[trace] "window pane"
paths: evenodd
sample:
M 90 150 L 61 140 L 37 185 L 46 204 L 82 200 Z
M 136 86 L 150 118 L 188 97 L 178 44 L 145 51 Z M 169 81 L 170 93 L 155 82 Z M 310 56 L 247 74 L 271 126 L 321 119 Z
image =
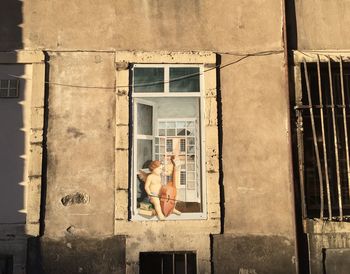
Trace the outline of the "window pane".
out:
M 168 129 L 172 129 L 176 127 L 176 123 L 174 122 L 167 122 L 167 127 Z
M 193 128 L 194 126 L 194 122 L 190 121 L 192 122 L 187 122 L 187 127 L 189 128 Z
M 8 92 L 6 88 L 6 90 L 0 89 L 0 97 L 8 97 Z
M 163 274 L 170 273 L 170 274 L 173 273 L 173 256 L 175 255 L 171 254 L 164 254 L 163 257 L 163 272 L 162 272 Z
M 167 129 L 167 136 L 175 136 L 175 129 Z
M 197 273 L 196 264 L 196 254 L 194 253 L 188 253 L 187 256 L 187 274 L 193 274 Z
M 186 152 L 186 140 L 185 139 L 181 139 L 180 142 L 180 151 L 182 152 Z
M 195 153 L 195 147 L 193 146 L 188 146 L 188 154 L 190 154 L 190 155 Z
M 152 148 L 153 142 L 150 140 L 142 140 L 138 139 L 137 142 L 136 168 L 136 172 L 139 172 L 139 170 L 147 168 L 152 160 Z M 142 180 L 138 180 L 137 189 L 137 201 L 139 202 L 143 201 L 146 196 L 147 196 L 144 189 L 144 183 Z
M 18 80 L 10 80 L 10 88 L 14 88 L 17 89 Z
M 134 70 L 134 92 L 163 92 L 164 90 L 164 68 L 147 68 L 135 67 Z
M 7 90 L 8 86 L 8 81 L 10 80 L 0 80 L 0 87 L 2 88 L 6 88 Z
M 167 152 L 173 152 L 173 140 L 169 139 L 171 140 L 167 140 Z
M 140 274 L 147 274 L 151 273 L 156 274 L 162 274 L 162 258 L 159 253 L 152 252 L 148 253 L 147 252 L 144 252 L 140 253 Z
M 194 145 L 195 143 L 195 138 L 190 137 L 189 139 L 188 137 L 188 142 L 190 145 Z
M 9 92 L 9 97 L 18 97 L 18 93 L 16 89 L 10 89 Z
M 182 121 L 176 123 L 177 128 L 184 128 L 186 126 L 186 122 Z
M 152 143 L 154 143 L 150 140 L 138 140 L 137 143 L 137 169 L 147 168 L 149 163 L 152 159 Z
M 152 106 L 139 103 L 137 103 L 137 111 L 138 115 L 137 119 L 138 131 L 137 133 L 141 135 L 152 135 L 153 131 L 153 108 Z
M 184 129 L 177 129 L 177 135 L 180 136 L 184 136 L 186 134 L 186 130 Z
M 197 67 L 179 67 L 175 68 L 170 68 L 170 86 L 169 88 L 170 92 L 199 92 L 200 90 L 200 83 L 199 68 Z
M 175 273 L 177 274 L 181 274 L 185 273 L 185 254 L 175 254 Z
M 185 185 L 186 183 L 186 171 L 181 171 L 180 174 L 180 183 L 181 185 Z

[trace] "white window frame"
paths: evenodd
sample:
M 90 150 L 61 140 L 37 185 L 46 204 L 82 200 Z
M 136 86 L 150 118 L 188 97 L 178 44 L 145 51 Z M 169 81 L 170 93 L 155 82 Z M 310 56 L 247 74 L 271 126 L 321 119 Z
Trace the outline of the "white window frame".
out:
M 206 180 L 205 151 L 206 147 L 205 134 L 205 106 L 204 65 L 196 63 L 172 64 L 167 64 L 145 63 L 141 64 L 137 63 L 138 64 L 133 64 L 130 70 L 131 75 L 133 75 L 133 69 L 138 67 L 149 68 L 164 68 L 164 92 L 137 92 L 131 91 L 132 107 L 134 108 L 132 112 L 135 116 L 135 101 L 146 102 L 147 98 L 162 97 L 173 98 L 190 97 L 199 99 L 199 130 L 198 134 L 200 152 L 199 157 L 201 171 L 200 173 L 201 201 L 201 205 L 202 211 L 194 213 L 183 213 L 179 216 L 174 214 L 169 215 L 165 220 L 200 220 L 207 219 L 207 189 Z M 169 82 L 170 68 L 174 67 L 199 67 L 199 72 L 200 90 L 196 92 L 169 92 Z M 131 151 L 132 158 L 131 177 L 131 200 L 130 205 L 131 221 L 157 221 L 158 217 L 147 218 L 142 216 L 137 213 L 137 180 L 136 176 L 137 171 L 135 170 L 136 162 L 135 151 L 137 151 L 137 147 L 135 145 L 137 140 L 134 133 L 137 132 L 137 122 L 133 122 L 133 139 L 132 137 L 133 144 Z M 157 129 L 157 124 L 154 120 L 156 116 L 153 116 L 153 137 Z M 154 154 L 154 145 L 153 147 L 153 156 Z

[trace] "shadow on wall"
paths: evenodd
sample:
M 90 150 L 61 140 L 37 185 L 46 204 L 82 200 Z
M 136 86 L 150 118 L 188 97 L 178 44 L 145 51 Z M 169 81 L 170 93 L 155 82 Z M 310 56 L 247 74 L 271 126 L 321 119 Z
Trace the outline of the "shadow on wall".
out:
M 25 222 L 25 215 L 23 211 L 25 207 L 24 202 L 24 188 L 23 184 L 25 180 L 24 174 L 25 150 L 25 138 L 24 123 L 23 119 L 24 113 L 25 90 L 25 81 L 20 79 L 19 88 L 19 98 L 0 98 L 0 126 L 1 130 L 0 137 L 0 185 L 1 189 L 0 194 L 0 223 L 21 223 Z M 14 0 L 2 0 L 0 11 L 0 50 L 8 51 L 22 48 L 22 30 L 21 25 L 23 21 L 22 16 L 22 2 Z M 0 64 L 1 92 L 6 93 L 6 84 L 11 84 L 11 88 L 18 79 L 8 74 L 20 76 L 24 74 L 24 67 L 16 65 L 8 65 Z
M 29 139 L 29 125 L 30 121 L 25 121 L 24 117 L 28 116 L 28 105 L 30 102 L 30 91 L 26 85 L 27 83 L 22 79 L 15 78 L 11 75 L 23 76 L 24 72 L 24 65 L 16 65 L 0 64 L 0 126 L 1 130 L 0 137 L 0 180 L 1 184 L 0 199 L 0 223 L 14 224 L 15 223 L 25 223 L 25 186 L 28 176 L 26 169 L 26 165 L 28 156 L 26 152 L 27 146 L 26 138 Z M 13 97 L 15 92 L 18 92 L 18 97 Z
M 23 2 L 16 0 L 1 0 L 0 7 L 0 51 L 7 51 L 12 50 L 19 49 L 23 48 L 22 35 L 22 30 L 21 25 L 23 22 L 22 14 L 22 10 Z
M 26 137 L 24 115 L 25 102 L 30 94 L 26 94 L 26 82 L 10 75 L 15 75 L 22 76 L 24 73 L 24 65 L 0 64 L 1 95 L 0 100 L 0 198 L 0 224 L 25 223 L 25 196 L 24 183 L 27 179 L 25 172 L 25 139 Z M 12 51 L 23 47 L 22 38 L 22 30 L 21 25 L 23 21 L 22 14 L 22 2 L 17 0 L 2 0 L 0 6 L 0 51 Z M 18 83 L 18 98 L 5 98 L 11 95 Z M 15 55 L 11 62 L 17 62 Z
M 20 271 L 23 267 L 23 262 L 22 260 L 25 256 L 25 249 L 20 244 L 23 240 L 18 240 L 16 235 L 25 235 L 24 226 L 19 225 L 25 223 L 26 219 L 25 206 L 25 189 L 24 182 L 28 180 L 25 171 L 25 151 L 26 147 L 25 142 L 26 137 L 24 116 L 25 102 L 30 94 L 25 93 L 27 83 L 23 80 L 17 82 L 17 78 L 10 75 L 11 74 L 22 76 L 25 73 L 23 65 L 11 65 L 0 62 L 0 92 L 2 96 L 0 98 L 0 273 L 11 273 Z M 22 12 L 23 2 L 18 0 L 1 0 L 0 7 L 0 51 L 12 51 L 23 48 L 21 23 L 23 23 Z M 2 98 L 14 93 L 18 84 L 18 97 L 10 98 Z M 11 62 L 16 63 L 18 57 L 14 55 Z M 15 241 L 8 241 L 12 239 Z

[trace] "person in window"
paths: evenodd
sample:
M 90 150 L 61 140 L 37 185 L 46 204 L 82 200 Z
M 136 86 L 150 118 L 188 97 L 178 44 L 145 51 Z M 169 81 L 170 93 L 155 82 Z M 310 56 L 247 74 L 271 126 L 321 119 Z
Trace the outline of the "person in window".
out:
M 161 220 L 165 220 L 165 217 L 162 211 L 160 204 L 160 200 L 159 198 L 162 186 L 161 181 L 162 166 L 160 161 L 156 160 L 150 163 L 149 168 L 151 172 L 147 177 L 145 184 L 145 190 L 148 195 L 150 199 L 150 201 L 153 205 L 157 214 L 158 219 Z

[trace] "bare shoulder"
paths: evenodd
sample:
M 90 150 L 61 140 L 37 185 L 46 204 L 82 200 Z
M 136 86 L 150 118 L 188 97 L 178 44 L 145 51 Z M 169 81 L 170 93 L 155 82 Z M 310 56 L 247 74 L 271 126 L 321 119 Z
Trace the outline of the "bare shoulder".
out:
M 147 180 L 151 180 L 155 178 L 156 175 L 152 174 L 149 174 L 147 178 Z

